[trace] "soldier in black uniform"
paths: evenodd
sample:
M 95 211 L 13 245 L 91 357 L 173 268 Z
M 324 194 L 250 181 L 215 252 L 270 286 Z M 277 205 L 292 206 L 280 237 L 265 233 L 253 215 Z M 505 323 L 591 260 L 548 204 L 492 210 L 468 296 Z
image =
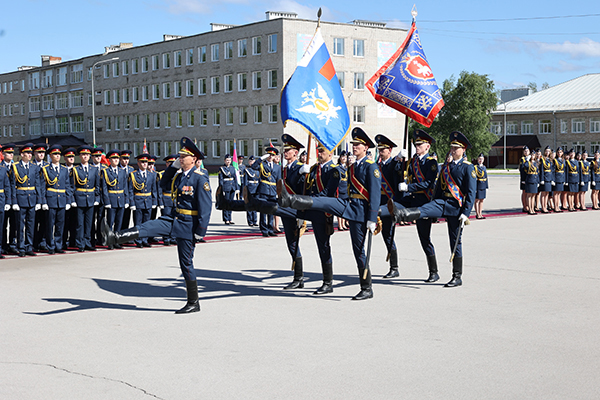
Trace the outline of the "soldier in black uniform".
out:
M 132 151 L 126 149 L 121 151 L 120 162 L 120 168 L 126 171 L 128 178 L 135 169 L 129 164 Z M 123 214 L 123 219 L 121 229 L 126 229 L 130 227 L 131 221 L 131 213 L 132 211 L 131 206 L 134 206 L 133 201 L 134 200 L 130 199 L 133 202 L 126 207 Z M 127 185 L 131 185 L 130 181 Z M 132 190 L 129 188 L 128 186 L 128 190 Z
M 255 195 L 259 182 L 259 172 L 251 168 L 255 161 L 255 157 L 253 155 L 249 157 L 249 164 L 247 168 L 245 168 L 242 177 L 242 191 L 251 195 Z M 247 220 L 248 226 L 254 227 L 258 226 L 257 219 L 257 211 L 247 211 Z
M 99 187 L 99 194 L 98 205 L 94 206 L 94 210 L 92 232 L 92 246 L 95 247 L 102 244 L 102 235 L 101 230 L 102 222 L 105 217 L 104 197 L 102 191 L 102 186 Z M 90 160 L 92 165 L 98 169 L 98 173 L 102 176 L 102 171 L 107 168 L 106 164 L 102 163 L 102 158 L 105 152 L 105 150 L 101 147 L 97 147 L 92 150 L 92 154 Z
M 4 213 L 3 228 L 4 235 L 2 246 L 5 254 L 18 255 L 17 244 L 17 227 L 16 212 L 11 208 Z M 14 160 L 14 149 L 16 148 L 16 144 L 12 143 L 2 145 L 2 151 L 4 159 L 0 163 L 7 168 L 10 173 Z M 8 204 L 12 204 L 12 200 Z
M 68 247 L 75 248 L 77 247 L 76 241 L 78 225 L 77 218 L 77 208 L 71 206 L 74 201 L 72 195 L 68 200 L 68 204 L 65 208 L 65 220 L 62 244 L 63 242 L 63 250 L 67 250 Z M 65 165 L 70 177 L 72 168 L 74 167 L 76 149 L 71 147 L 64 150 L 62 154 L 65 161 Z
M 35 222 L 33 246 L 33 250 L 36 252 L 44 251 L 45 253 L 48 249 L 46 238 L 46 229 L 48 217 L 48 207 L 41 206 L 43 207 L 35 212 Z M 34 146 L 34 153 L 32 162 L 38 166 L 41 173 L 43 167 L 49 164 L 46 160 L 46 152 L 48 148 L 48 145 L 44 143 L 39 143 Z
M 220 167 L 218 176 L 219 180 L 219 185 L 221 188 L 221 192 L 226 200 L 233 200 L 236 192 L 239 192 L 239 188 L 237 180 L 237 173 L 234 166 L 231 165 L 232 159 L 230 155 L 226 154 L 224 158 L 224 165 Z M 222 214 L 223 221 L 226 225 L 233 224 L 231 211 L 223 209 Z

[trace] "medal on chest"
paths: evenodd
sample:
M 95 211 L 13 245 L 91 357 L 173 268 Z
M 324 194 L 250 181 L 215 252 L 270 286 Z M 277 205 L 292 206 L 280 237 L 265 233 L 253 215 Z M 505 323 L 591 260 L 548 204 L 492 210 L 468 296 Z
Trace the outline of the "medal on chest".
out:
M 181 188 L 181 192 L 184 196 L 185 195 L 193 196 L 194 191 L 194 187 L 192 186 L 184 186 Z

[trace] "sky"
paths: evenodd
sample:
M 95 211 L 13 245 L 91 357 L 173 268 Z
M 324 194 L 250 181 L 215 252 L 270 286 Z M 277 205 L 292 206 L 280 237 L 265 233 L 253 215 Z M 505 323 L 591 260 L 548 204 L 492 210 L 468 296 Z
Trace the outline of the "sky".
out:
M 0 19 L 0 73 L 11 72 L 24 65 L 41 66 L 41 55 L 57 56 L 69 60 L 102 53 L 105 46 L 131 41 L 135 46 L 162 41 L 162 34 L 191 35 L 210 31 L 210 23 L 243 24 L 264 20 L 266 11 L 294 11 L 300 18 L 315 19 L 319 6 L 323 9 L 322 21 L 347 22 L 357 19 L 386 22 L 390 27 L 409 28 L 412 9 L 414 3 L 418 13 L 416 20 L 423 47 L 438 84 L 465 71 L 488 75 L 498 89 L 521 87 L 533 82 L 540 88 L 545 82 L 552 86 L 586 74 L 600 72 L 600 7 L 596 1 L 522 1 L 508 0 L 495 2 L 473 1 L 382 1 L 365 6 L 365 1 L 337 0 L 299 2 L 292 0 L 128 0 L 85 0 L 71 1 L 22 0 L 3 3 Z

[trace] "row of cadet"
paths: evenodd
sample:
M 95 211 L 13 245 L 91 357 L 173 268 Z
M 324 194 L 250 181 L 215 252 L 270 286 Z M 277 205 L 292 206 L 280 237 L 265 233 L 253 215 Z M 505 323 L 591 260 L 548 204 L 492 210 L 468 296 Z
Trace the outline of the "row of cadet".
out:
M 523 212 L 533 215 L 540 211 L 544 213 L 569 211 L 586 210 L 586 192 L 591 191 L 591 203 L 594 210 L 600 209 L 599 199 L 600 181 L 600 151 L 596 150 L 592 161 L 588 161 L 588 155 L 585 149 L 581 152 L 576 152 L 573 148 L 566 152 L 560 147 L 554 152 L 548 145 L 544 150 L 543 155 L 540 149 L 532 151 L 525 145 L 519 165 L 522 197 Z
M 85 146 L 64 149 L 59 145 L 33 144 L 29 143 L 18 147 L 14 144 L 3 144 L 2 149 L 3 160 L 0 164 L 0 219 L 3 223 L 3 228 L 0 232 L 2 247 L 0 258 L 5 258 L 1 253 L 21 256 L 35 256 L 36 252 L 63 253 L 70 248 L 80 252 L 95 251 L 97 246 L 102 245 L 101 224 L 104 219 L 112 229 L 129 228 L 132 216 L 135 225 L 156 217 L 159 209 L 163 215 L 170 213 L 173 204 L 170 193 L 162 191 L 158 183 L 162 174 L 153 170 L 156 157 L 145 153 L 137 156 L 138 170 L 129 165 L 131 150 L 112 150 L 104 155 L 104 148 Z M 150 247 L 148 239 L 135 241 L 136 247 Z M 177 154 L 164 158 L 168 165 L 176 159 Z M 165 237 L 163 241 L 165 245 L 174 244 L 173 238 Z M 75 165 L 76 154 L 81 158 L 81 164 Z M 20 160 L 14 160 L 16 151 L 20 152 Z M 65 163 L 61 164 L 61 156 Z

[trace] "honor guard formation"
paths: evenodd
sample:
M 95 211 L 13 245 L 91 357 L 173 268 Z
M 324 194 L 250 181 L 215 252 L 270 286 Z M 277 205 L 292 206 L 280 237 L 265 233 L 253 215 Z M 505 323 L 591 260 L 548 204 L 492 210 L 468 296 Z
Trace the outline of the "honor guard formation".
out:
M 370 263 L 372 236 L 380 233 L 386 247 L 385 259 L 390 269 L 383 277 L 389 279 L 400 276 L 397 248 L 394 237 L 396 224 L 415 223 L 429 272 L 425 282 L 436 282 L 439 278 L 435 249 L 430 237 L 432 223 L 442 217 L 446 219 L 452 254 L 452 279 L 444 286 L 453 287 L 462 285 L 462 232 L 474 205 L 478 219 L 482 218 L 481 207 L 487 187 L 487 175 L 481 154 L 475 165 L 465 160 L 464 154 L 471 144 L 461 132 L 450 134 L 451 151 L 442 165 L 429 151 L 434 139 L 422 130 L 414 130 L 412 138 L 416 153 L 409 159 L 405 149 L 392 156 L 396 144 L 380 133 L 374 141 L 360 128 L 353 128 L 350 153 L 342 152 L 336 164 L 332 153 L 318 143 L 316 164 L 308 165 L 304 146 L 288 134 L 282 136 L 282 155 L 276 147 L 268 147 L 262 157 L 249 157 L 247 165 L 238 157 L 239 169 L 233 167 L 231 155 L 225 155 L 223 166 L 219 168 L 215 207 L 222 212 L 224 224 L 232 224 L 232 211 L 246 212 L 248 226 L 259 226 L 263 237 L 277 236 L 278 225 L 273 222 L 278 217 L 282 222 L 293 271 L 292 281 L 282 289 L 292 290 L 304 287 L 304 262 L 299 242 L 310 221 L 320 258 L 323 280 L 314 295 L 333 293 L 333 261 L 330 238 L 334 231 L 334 217 L 338 219 L 338 230 L 349 230 L 360 286 L 353 300 L 373 298 Z M 182 138 L 179 153 L 165 157 L 166 169 L 157 173 L 154 167 L 156 157 L 146 153 L 136 156 L 137 170 L 129 165 L 131 152 L 82 146 L 77 149 L 58 146 L 5 144 L 2 148 L 4 159 L 0 168 L 0 210 L 4 222 L 3 253 L 21 256 L 35 256 L 36 252 L 63 253 L 67 250 L 95 251 L 98 245 L 106 245 L 109 250 L 120 249 L 126 243 L 148 248 L 160 237 L 165 245 L 177 244 L 180 267 L 186 283 L 187 304 L 176 313 L 199 312 L 198 289 L 193 262 L 195 243 L 204 241 L 213 207 L 208 173 L 202 166 L 203 154 L 189 138 Z M 567 184 L 570 165 L 561 155 L 548 161 L 552 178 L 542 175 L 545 163 L 524 155 L 522 166 L 524 191 L 529 202 L 534 183 L 541 188 L 550 180 L 550 188 Z M 572 162 L 578 174 L 577 193 L 597 175 L 599 153 L 594 164 Z M 565 178 L 561 181 L 555 172 L 562 164 Z M 530 182 L 529 171 L 535 171 L 537 182 Z M 579 196 L 570 196 L 574 208 Z M 13 160 L 15 151 L 20 153 L 20 161 Z M 582 178 L 584 169 L 589 172 L 587 181 Z M 80 165 L 74 164 L 76 154 L 80 157 Z M 377 162 L 368 154 L 378 153 Z M 281 156 L 285 161 L 282 166 L 278 161 Z M 545 196 L 550 203 L 555 197 Z

